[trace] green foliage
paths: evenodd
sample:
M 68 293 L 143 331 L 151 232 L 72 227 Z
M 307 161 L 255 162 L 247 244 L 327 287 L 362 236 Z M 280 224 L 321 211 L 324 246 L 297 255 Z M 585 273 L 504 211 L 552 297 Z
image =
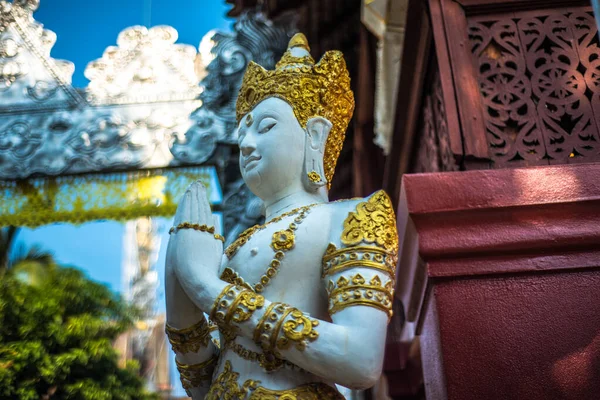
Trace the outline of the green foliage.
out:
M 46 264 L 43 271 L 30 263 L 15 266 L 0 276 L 0 399 L 61 399 L 118 400 L 153 399 L 157 396 L 146 393 L 137 372 L 139 366 L 132 362 L 125 368 L 118 367 L 118 355 L 111 345 L 117 336 L 128 329 L 136 316 L 134 311 L 105 287 L 88 279 L 79 270 Z

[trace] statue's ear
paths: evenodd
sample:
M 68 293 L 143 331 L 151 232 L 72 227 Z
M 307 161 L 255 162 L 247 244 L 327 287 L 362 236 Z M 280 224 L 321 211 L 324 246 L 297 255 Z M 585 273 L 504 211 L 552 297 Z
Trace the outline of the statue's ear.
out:
M 331 129 L 332 125 L 330 121 L 322 117 L 313 117 L 307 121 L 306 125 L 306 129 L 308 136 L 308 141 L 311 148 L 315 150 L 320 149 L 323 153 L 327 137 Z
M 311 192 L 315 192 L 320 188 L 325 186 L 327 182 L 324 172 L 323 160 L 326 140 L 332 126 L 330 121 L 322 117 L 314 117 L 307 121 L 306 126 L 307 137 L 305 149 L 305 157 L 303 182 L 307 191 Z

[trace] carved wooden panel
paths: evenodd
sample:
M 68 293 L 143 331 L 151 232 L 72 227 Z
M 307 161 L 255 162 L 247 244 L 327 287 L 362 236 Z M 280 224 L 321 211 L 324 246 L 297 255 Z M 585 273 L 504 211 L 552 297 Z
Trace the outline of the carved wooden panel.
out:
M 446 113 L 439 70 L 435 59 L 431 67 L 431 79 L 429 85 L 427 85 L 421 111 L 417 141 L 416 158 L 411 172 L 433 172 L 454 171 L 459 169 L 451 150 Z
M 468 18 L 469 37 L 475 64 L 477 68 L 480 93 L 484 107 L 485 124 L 490 154 L 497 167 L 507 166 L 596 161 L 600 159 L 600 146 L 598 132 L 600 109 L 600 50 L 598 46 L 597 31 L 592 11 L 587 7 L 578 7 L 570 9 L 542 10 Z

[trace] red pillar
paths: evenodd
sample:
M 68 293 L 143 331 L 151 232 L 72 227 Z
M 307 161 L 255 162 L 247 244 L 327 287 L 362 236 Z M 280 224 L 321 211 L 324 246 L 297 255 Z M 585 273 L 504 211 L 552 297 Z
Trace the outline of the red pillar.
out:
M 587 399 L 600 399 L 600 163 L 546 167 L 407 175 L 403 177 L 399 221 L 405 228 L 399 276 L 406 283 L 398 288 L 409 320 L 415 320 L 421 343 L 426 392 L 428 400 Z

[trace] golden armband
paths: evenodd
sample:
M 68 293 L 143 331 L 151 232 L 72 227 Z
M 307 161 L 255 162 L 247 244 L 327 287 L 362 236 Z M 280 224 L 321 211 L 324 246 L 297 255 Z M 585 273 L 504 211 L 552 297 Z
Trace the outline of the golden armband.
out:
M 210 339 L 211 326 L 203 318 L 195 324 L 187 328 L 182 329 L 178 329 L 171 327 L 167 324 L 165 330 L 174 352 L 182 354 L 187 353 L 195 353 L 202 347 L 207 347 Z
M 350 212 L 344 222 L 343 229 L 340 239 L 343 248 L 338 248 L 331 242 L 327 248 L 322 261 L 322 278 L 330 277 L 326 288 L 329 296 L 329 313 L 333 314 L 351 306 L 361 305 L 377 308 L 387 313 L 391 318 L 398 248 L 398 239 L 392 202 L 384 191 L 378 191 L 363 202 L 358 203 L 354 211 Z M 365 279 L 357 270 L 363 273 L 365 269 L 374 270 L 372 277 Z
M 279 357 L 277 350 L 283 350 L 288 349 L 293 345 L 300 351 L 304 350 L 309 342 L 315 341 L 318 337 L 318 333 L 315 328 L 319 324 L 318 320 L 311 319 L 306 315 L 297 309 L 283 303 L 272 303 L 268 308 L 256 327 L 253 338 L 256 343 L 263 348 L 264 352 L 271 352 Z
M 384 285 L 378 275 L 375 275 L 367 282 L 361 274 L 347 277 L 341 276 L 334 283 L 331 279 L 327 286 L 327 290 L 329 297 L 329 311 L 330 315 L 334 314 L 348 307 L 360 305 L 376 308 L 382 310 L 387 314 L 390 319 L 392 315 L 392 307 L 394 290 L 393 285 L 393 280 L 389 280 Z
M 210 383 L 214 369 L 218 361 L 218 355 L 214 355 L 209 359 L 201 363 L 188 365 L 187 364 L 183 364 L 176 360 L 176 365 L 180 374 L 180 378 L 183 388 L 185 389 L 188 396 L 192 397 L 190 389 L 202 386 L 204 386 L 203 383 L 207 383 L 207 387 Z
M 372 246 L 356 246 L 338 249 L 334 244 L 330 243 L 323 258 L 322 265 L 322 277 L 339 273 L 355 267 L 373 269 L 387 274 L 391 279 L 395 279 L 395 271 L 397 260 L 397 255 L 380 247 Z
M 237 327 L 233 324 L 238 324 L 247 321 L 257 309 L 261 309 L 264 304 L 264 297 L 247 288 L 230 284 L 224 288 L 216 299 L 211 311 L 210 316 L 211 320 L 217 324 L 226 338 L 231 339 L 236 336 Z

